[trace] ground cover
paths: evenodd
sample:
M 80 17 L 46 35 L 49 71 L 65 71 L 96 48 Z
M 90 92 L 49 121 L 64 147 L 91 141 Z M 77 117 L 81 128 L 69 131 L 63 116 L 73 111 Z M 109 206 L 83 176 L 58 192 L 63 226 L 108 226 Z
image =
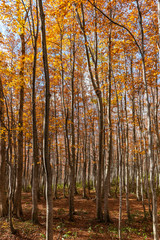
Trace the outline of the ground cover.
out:
M 54 231 L 54 239 L 75 239 L 86 240 L 95 239 L 114 240 L 118 239 L 118 214 L 119 202 L 118 198 L 109 198 L 110 213 L 112 222 L 108 224 L 101 223 L 96 220 L 96 208 L 95 193 L 91 192 L 88 199 L 83 199 L 81 194 L 75 196 L 75 211 L 74 222 L 69 222 L 68 209 L 68 198 L 63 198 L 61 193 L 59 193 L 59 198 L 54 201 L 54 223 L 53 227 Z M 24 221 L 19 220 L 14 218 L 13 221 L 14 225 L 17 230 L 17 234 L 15 236 L 10 233 L 9 225 L 8 221 L 4 218 L 0 218 L 0 240 L 41 240 L 45 239 L 45 201 L 42 196 L 39 202 L 39 225 L 34 225 L 31 221 L 31 193 L 23 193 L 23 203 Z M 133 239 L 141 240 L 144 239 L 153 239 L 152 230 L 152 222 L 149 214 L 145 220 L 143 216 L 143 212 L 142 203 L 137 201 L 135 196 L 132 194 L 130 197 L 131 217 L 132 217 L 130 221 L 127 220 L 126 208 L 125 203 L 125 195 L 123 201 L 122 232 L 122 240 Z M 160 207 L 157 212 L 160 213 Z M 147 206 L 147 200 L 146 203 Z

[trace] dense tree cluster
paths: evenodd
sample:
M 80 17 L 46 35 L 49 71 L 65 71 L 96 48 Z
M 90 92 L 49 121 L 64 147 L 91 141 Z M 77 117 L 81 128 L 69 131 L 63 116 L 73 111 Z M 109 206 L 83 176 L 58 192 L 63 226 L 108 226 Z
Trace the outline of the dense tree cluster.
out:
M 108 202 L 111 186 L 115 186 L 115 195 L 119 195 L 119 238 L 121 238 L 122 194 L 126 194 L 126 206 L 128 218 L 130 217 L 129 193 L 134 192 L 138 201 L 142 201 L 145 218 L 148 209 L 153 221 L 153 229 L 154 239 L 158 240 L 157 205 L 157 193 L 159 188 L 160 178 L 159 160 L 160 154 L 159 115 L 159 86 L 160 12 L 160 1 L 154 0 L 93 0 L 66 0 L 62 1 L 40 0 L 15 0 L 11 1 L 0 0 L 0 21 L 2 28 L 0 35 L 0 175 L 0 216 L 9 216 L 11 231 L 15 232 L 12 220 L 12 214 L 23 219 L 23 211 L 21 203 L 21 196 L 22 190 L 32 189 L 32 219 L 33 223 L 38 223 L 38 197 L 42 192 L 46 197 L 46 232 L 47 239 L 53 239 L 53 198 L 57 198 L 57 191 L 58 185 L 63 185 L 64 197 L 69 196 L 69 212 L 70 220 L 74 220 L 74 196 L 77 192 L 77 183 L 82 183 L 83 191 L 83 197 L 87 198 L 89 192 L 92 188 L 96 188 L 96 208 L 98 220 L 108 222 L 110 218 Z M 148 198 L 148 207 L 144 203 L 144 198 Z M 101 202 L 104 198 L 104 206 Z

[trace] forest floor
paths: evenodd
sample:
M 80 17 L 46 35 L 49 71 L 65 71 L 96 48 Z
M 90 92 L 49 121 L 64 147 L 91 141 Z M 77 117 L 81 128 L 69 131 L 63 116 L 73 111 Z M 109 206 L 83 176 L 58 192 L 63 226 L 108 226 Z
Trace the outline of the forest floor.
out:
M 88 199 L 83 199 L 81 195 L 75 196 L 75 211 L 74 222 L 69 222 L 68 209 L 68 199 L 61 196 L 63 195 L 59 193 L 59 198 L 54 201 L 54 217 L 53 221 L 54 223 L 53 227 L 54 231 L 54 239 L 60 240 L 67 239 L 75 239 L 88 240 L 95 239 L 114 240 L 118 239 L 118 224 L 119 202 L 118 198 L 109 198 L 109 202 L 110 214 L 112 222 L 108 224 L 101 223 L 96 220 L 96 208 L 95 193 L 91 192 Z M 14 226 L 17 230 L 16 235 L 12 235 L 9 228 L 9 224 L 7 220 L 3 218 L 0 218 L 0 240 L 38 240 L 45 239 L 45 202 L 43 198 L 39 201 L 39 220 L 40 224 L 36 225 L 32 224 L 31 220 L 31 193 L 23 193 L 23 208 L 24 220 L 23 222 L 17 219 L 13 219 Z M 153 239 L 152 228 L 152 222 L 150 217 L 148 215 L 146 220 L 144 219 L 143 214 L 143 210 L 142 203 L 137 201 L 135 195 L 130 195 L 129 199 L 132 219 L 129 222 L 127 219 L 125 195 L 122 202 L 123 207 L 122 208 L 122 240 L 131 239 L 141 240 L 144 239 Z M 160 204 L 158 204 L 158 213 L 160 216 Z M 146 207 L 147 205 L 147 201 L 145 201 Z

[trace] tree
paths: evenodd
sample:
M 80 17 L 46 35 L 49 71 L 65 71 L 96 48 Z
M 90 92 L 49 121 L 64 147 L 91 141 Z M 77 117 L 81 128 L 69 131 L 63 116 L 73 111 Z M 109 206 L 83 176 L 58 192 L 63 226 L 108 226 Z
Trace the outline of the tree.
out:
M 39 5 L 41 24 L 42 43 L 43 57 L 43 62 L 45 78 L 45 109 L 43 135 L 43 155 L 44 165 L 46 177 L 46 239 L 48 240 L 52 240 L 53 238 L 53 203 L 52 182 L 52 174 L 49 155 L 49 120 L 50 100 L 50 85 L 49 72 L 47 54 L 46 36 L 45 23 L 45 15 L 43 9 L 43 5 L 42 0 L 39 0 Z
M 8 212 L 7 196 L 6 183 L 6 133 L 5 118 L 5 114 L 4 116 L 5 110 L 5 106 L 4 101 L 5 101 L 3 93 L 3 88 L 1 76 L 0 77 L 0 130 L 1 134 L 0 143 L 0 152 L 1 164 L 0 173 L 1 171 L 0 180 L 0 214 L 2 217 L 7 216 Z
M 88 68 L 93 86 L 94 90 L 98 100 L 99 124 L 99 156 L 98 165 L 97 184 L 97 190 L 96 188 L 97 196 L 97 217 L 101 222 L 103 218 L 102 209 L 102 188 L 101 184 L 102 176 L 103 154 L 102 155 L 103 144 L 103 134 L 104 136 L 103 129 L 103 111 L 102 94 L 100 89 L 100 85 L 98 75 L 98 57 L 97 53 L 98 49 L 97 32 L 97 14 L 95 9 L 95 19 L 94 17 L 95 25 L 95 55 L 94 57 L 93 53 L 89 47 L 87 39 L 85 22 L 85 18 L 83 5 L 81 2 L 81 7 L 82 21 L 80 18 L 77 8 L 76 9 L 78 22 L 83 33 L 85 44 L 86 55 L 87 57 Z M 90 53 L 93 61 L 95 73 L 93 73 L 92 66 L 91 68 L 91 64 Z M 95 74 L 95 77 L 94 79 L 94 75 Z
M 14 213 L 17 217 L 22 218 L 23 213 L 22 212 L 21 200 L 22 182 L 23 161 L 23 116 L 24 98 L 24 70 L 25 52 L 25 43 L 24 24 L 22 27 L 22 32 L 20 36 L 21 42 L 21 54 L 22 52 L 21 60 L 20 79 L 20 93 L 19 112 L 19 121 L 18 126 L 19 124 L 18 137 L 18 166 L 17 173 L 16 186 L 16 190 L 14 204 Z
M 0 139 L 1 151 L 0 166 L 2 173 L 1 183 L 5 178 L 5 185 L 0 187 L 0 203 L 1 207 L 4 195 L 5 199 L 2 209 L 6 209 L 8 200 L 11 232 L 13 227 L 12 220 L 12 200 L 14 199 L 15 212 L 18 217 L 22 217 L 21 199 L 22 191 L 32 189 L 32 222 L 38 222 L 38 198 L 42 194 L 46 201 L 46 234 L 48 239 L 53 237 L 52 188 L 53 186 L 55 199 L 59 196 L 59 184 L 63 184 L 63 191 L 64 197 L 68 197 L 69 219 L 74 221 L 74 215 L 76 211 L 75 194 L 81 194 L 78 188 L 79 183 L 83 186 L 83 197 L 92 197 L 91 188 L 96 189 L 96 214 L 99 221 L 110 222 L 109 196 L 115 194 L 119 199 L 119 238 L 123 238 L 121 219 L 122 219 L 122 196 L 126 196 L 126 207 L 128 218 L 130 218 L 130 192 L 133 192 L 143 207 L 144 217 L 147 217 L 147 210 L 153 219 L 154 239 L 158 239 L 157 222 L 157 199 L 160 181 L 159 160 L 160 148 L 159 125 L 159 58 L 158 54 L 159 32 L 159 1 L 129 1 L 125 0 L 113 1 L 96 0 L 70 1 L 66 0 L 62 1 L 31 1 L 16 0 L 11 2 L 5 1 L 0 1 L 1 12 L 0 19 L 3 23 L 2 31 L 4 36 L 0 51 L 0 73 L 2 82 L 0 104 Z M 38 17 L 41 17 L 41 37 L 38 33 Z M 16 198 L 20 202 L 19 207 Z

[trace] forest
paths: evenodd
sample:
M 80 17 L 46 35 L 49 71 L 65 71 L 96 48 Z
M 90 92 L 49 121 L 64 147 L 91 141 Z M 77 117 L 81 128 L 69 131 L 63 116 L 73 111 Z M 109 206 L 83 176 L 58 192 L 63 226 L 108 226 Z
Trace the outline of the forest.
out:
M 0 0 L 0 154 L 0 239 L 5 240 L 78 239 L 87 240 L 92 239 L 119 240 L 134 239 L 150 239 L 159 240 L 160 230 L 160 130 L 160 96 L 160 0 L 27 0 Z

